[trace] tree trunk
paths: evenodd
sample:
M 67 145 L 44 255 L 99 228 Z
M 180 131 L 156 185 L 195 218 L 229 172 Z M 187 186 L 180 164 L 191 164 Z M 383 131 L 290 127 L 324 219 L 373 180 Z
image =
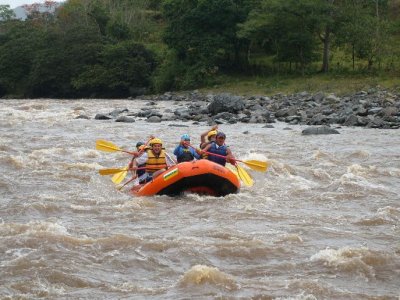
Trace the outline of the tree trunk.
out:
M 380 23 L 379 4 L 379 0 L 376 0 L 375 5 L 376 3 L 376 8 L 375 6 L 376 12 L 377 25 L 376 32 L 376 42 L 377 48 L 376 50 L 379 69 L 380 69 L 381 48 L 381 43 L 380 27 Z M 372 63 L 371 64 L 372 66 Z
M 325 29 L 325 35 L 323 39 L 324 46 L 323 53 L 323 61 L 321 71 L 324 73 L 328 73 L 329 71 L 329 62 L 330 44 L 330 28 L 327 26 Z
M 330 72 L 329 71 L 329 63 L 330 45 L 331 39 L 330 41 L 331 33 L 331 29 L 329 25 L 326 25 L 325 30 L 324 36 L 320 37 L 323 42 L 324 46 L 323 53 L 323 60 L 322 65 L 321 72 L 326 73 Z M 329 18 L 334 18 L 334 14 L 333 7 L 335 0 L 327 0 L 327 1 L 331 6 L 332 4 L 332 8 L 329 13 Z

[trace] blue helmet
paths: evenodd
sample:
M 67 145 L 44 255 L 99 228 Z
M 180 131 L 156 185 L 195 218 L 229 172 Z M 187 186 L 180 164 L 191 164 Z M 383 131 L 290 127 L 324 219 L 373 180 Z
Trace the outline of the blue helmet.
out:
M 188 141 L 190 141 L 190 136 L 188 134 L 184 134 L 181 136 L 181 140 Z

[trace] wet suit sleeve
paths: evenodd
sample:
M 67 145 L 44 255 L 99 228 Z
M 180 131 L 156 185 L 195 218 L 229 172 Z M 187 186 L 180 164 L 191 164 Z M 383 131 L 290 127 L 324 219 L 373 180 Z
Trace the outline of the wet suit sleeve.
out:
M 190 149 L 192 150 L 190 150 L 192 154 L 194 157 L 194 158 L 199 159 L 202 157 L 197 153 L 195 149 L 191 148 Z
M 178 157 L 182 155 L 182 149 L 181 145 L 178 145 L 175 149 L 173 153 L 176 157 Z

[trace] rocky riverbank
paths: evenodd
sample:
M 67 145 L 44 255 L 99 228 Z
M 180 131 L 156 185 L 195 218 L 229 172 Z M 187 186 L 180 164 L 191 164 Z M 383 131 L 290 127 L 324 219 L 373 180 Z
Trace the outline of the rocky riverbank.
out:
M 231 124 L 239 122 L 246 123 L 265 123 L 268 127 L 277 120 L 291 124 L 338 126 L 360 126 L 368 128 L 396 129 L 400 128 L 400 95 L 389 91 L 377 89 L 372 89 L 367 91 L 361 91 L 352 95 L 340 96 L 333 94 L 303 92 L 291 95 L 256 96 L 246 97 L 237 96 L 226 93 L 218 94 L 202 94 L 196 91 L 188 92 L 184 94 L 166 93 L 162 95 L 148 96 L 141 97 L 140 99 L 149 101 L 147 106 L 136 112 L 132 112 L 127 109 L 119 109 L 106 114 L 97 114 L 94 119 L 103 120 L 114 120 L 118 122 L 133 122 L 138 118 L 144 118 L 149 122 L 158 122 L 176 120 L 198 122 L 206 122 L 210 124 Z M 157 106 L 157 101 L 171 101 L 171 106 L 167 109 L 161 111 Z M 78 116 L 82 118 L 90 118 L 86 116 Z

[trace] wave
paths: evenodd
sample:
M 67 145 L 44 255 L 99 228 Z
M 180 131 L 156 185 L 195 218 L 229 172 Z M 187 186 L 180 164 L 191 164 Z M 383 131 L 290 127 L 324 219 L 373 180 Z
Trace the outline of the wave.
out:
M 345 173 L 335 182 L 339 182 L 339 186 L 348 188 L 353 190 L 354 191 L 368 191 L 369 193 L 380 194 L 387 194 L 388 190 L 388 187 L 384 185 L 380 184 L 375 184 L 372 180 L 368 180 L 368 178 L 364 177 L 365 176 L 354 174 L 350 169 L 349 173 Z
M 37 243 L 42 243 L 44 239 L 60 243 L 66 245 L 71 245 L 75 246 L 91 244 L 99 244 L 104 249 L 114 249 L 117 247 L 123 247 L 127 245 L 137 244 L 140 240 L 136 237 L 129 236 L 121 234 L 115 234 L 111 236 L 95 238 L 84 236 L 72 236 L 65 227 L 59 224 L 45 221 L 32 221 L 25 224 L 17 223 L 4 223 L 0 224 L 0 236 L 5 237 L 28 236 L 36 239 Z
M 392 255 L 379 251 L 373 251 L 365 247 L 356 248 L 347 246 L 337 249 L 332 249 L 328 248 L 320 251 L 312 256 L 311 255 L 310 261 L 315 262 L 322 262 L 326 267 L 335 269 L 336 270 L 348 273 L 356 274 L 367 279 L 375 278 L 376 274 L 376 269 L 386 266 L 389 270 L 394 258 Z
M 72 163 L 65 163 L 61 164 L 64 170 L 68 170 L 87 171 L 95 171 L 100 169 L 104 167 L 96 162 L 91 163 L 87 163 L 76 162 Z
M 387 207 L 379 208 L 376 213 L 376 214 L 371 217 L 367 217 L 363 218 L 355 223 L 355 224 L 368 226 L 376 226 L 380 225 L 389 224 L 397 225 L 397 224 L 400 220 L 400 208 L 398 208 L 390 206 L 385 206 Z
M 358 150 L 346 156 L 346 159 L 355 159 L 359 158 L 362 159 L 366 159 L 370 157 L 370 153 L 368 151 L 364 150 Z
M 189 270 L 185 273 L 183 277 L 180 281 L 180 286 L 197 285 L 201 285 L 208 284 L 216 286 L 226 288 L 224 289 L 234 290 L 238 289 L 238 285 L 235 281 L 234 278 L 227 274 L 214 267 L 211 267 L 203 265 L 195 265 Z
M 317 169 L 312 169 L 311 172 L 314 177 L 320 180 L 326 181 L 330 181 L 332 180 L 332 176 L 325 170 L 320 168 L 315 168 Z
M 314 160 L 322 160 L 327 161 L 336 165 L 337 165 L 340 163 L 339 159 L 338 159 L 333 155 L 329 153 L 325 152 L 321 150 L 318 150 L 314 152 L 313 157 Z
M 67 230 L 65 227 L 58 224 L 44 221 L 32 221 L 25 224 L 17 223 L 6 223 L 0 224 L 0 236 L 12 236 L 25 234 L 27 235 L 45 232 L 53 234 L 64 235 L 68 235 Z
M 399 178 L 400 176 L 400 170 L 399 168 L 391 167 L 378 167 L 374 165 L 366 166 L 362 166 L 358 164 L 353 164 L 347 168 L 348 172 L 353 174 L 356 175 L 366 177 L 378 177 L 383 176 Z

